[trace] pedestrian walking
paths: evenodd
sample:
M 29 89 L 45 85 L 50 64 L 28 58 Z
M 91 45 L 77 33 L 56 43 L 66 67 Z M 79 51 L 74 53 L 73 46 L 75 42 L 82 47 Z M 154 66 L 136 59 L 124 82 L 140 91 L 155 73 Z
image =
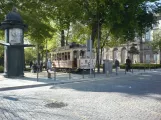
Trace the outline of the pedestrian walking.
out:
M 115 65 L 116 75 L 118 75 L 118 70 L 120 65 L 118 64 L 120 64 L 118 60 L 116 58 L 115 60 Z
M 131 71 L 131 64 L 132 64 L 130 59 L 128 55 L 128 58 L 126 60 L 126 69 L 127 73 L 129 71 Z

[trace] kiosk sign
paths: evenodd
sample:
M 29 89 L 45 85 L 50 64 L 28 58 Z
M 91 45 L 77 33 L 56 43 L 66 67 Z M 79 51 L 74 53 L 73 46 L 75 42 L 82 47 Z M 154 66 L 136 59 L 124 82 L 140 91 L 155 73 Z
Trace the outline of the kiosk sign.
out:
M 9 43 L 12 45 L 16 44 L 20 44 L 22 41 L 22 36 L 23 32 L 22 29 L 18 28 L 11 28 L 13 29 L 9 29 Z

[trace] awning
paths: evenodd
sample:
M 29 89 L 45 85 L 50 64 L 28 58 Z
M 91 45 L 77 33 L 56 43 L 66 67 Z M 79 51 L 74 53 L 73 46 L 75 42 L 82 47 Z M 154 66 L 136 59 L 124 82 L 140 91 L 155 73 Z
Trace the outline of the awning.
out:
M 0 40 L 0 45 L 14 47 L 35 47 L 35 45 L 27 44 L 15 44 L 13 45 L 9 43 L 7 43 L 4 41 Z

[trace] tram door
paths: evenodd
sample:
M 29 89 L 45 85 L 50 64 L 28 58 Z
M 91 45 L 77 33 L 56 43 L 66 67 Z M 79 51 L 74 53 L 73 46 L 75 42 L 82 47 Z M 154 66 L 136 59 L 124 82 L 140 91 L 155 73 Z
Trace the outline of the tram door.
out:
M 74 59 L 73 64 L 75 65 L 72 67 L 77 68 L 77 61 L 78 51 L 73 51 L 73 55 Z

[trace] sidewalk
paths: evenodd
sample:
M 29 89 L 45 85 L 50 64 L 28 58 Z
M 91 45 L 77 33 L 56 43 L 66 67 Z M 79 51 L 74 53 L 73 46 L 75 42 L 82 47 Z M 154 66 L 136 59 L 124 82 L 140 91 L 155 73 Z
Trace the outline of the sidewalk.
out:
M 88 74 L 84 74 L 84 76 L 81 74 L 75 74 L 63 73 L 57 72 L 56 75 L 56 81 L 54 78 L 54 74 L 51 75 L 51 78 L 47 78 L 47 73 L 48 72 L 44 71 L 38 74 L 38 80 L 37 77 L 37 73 L 26 72 L 24 73 L 25 77 L 17 78 L 4 78 L 1 73 L 0 76 L 0 91 L 9 90 L 13 90 L 17 88 L 20 89 L 25 87 L 28 88 L 38 87 L 51 85 L 54 84 L 61 84 L 70 83 L 79 82 L 92 81 L 105 80 L 109 80 L 113 79 L 118 78 L 129 76 L 132 76 L 141 74 L 151 72 L 157 72 L 161 73 L 161 69 L 153 70 L 133 70 L 133 74 L 132 72 L 127 72 L 125 75 L 125 71 L 122 69 L 120 70 L 119 71 L 117 76 L 115 72 L 114 73 L 114 69 L 112 74 L 101 74 L 103 73 L 97 74 L 96 72 L 95 77 L 93 73 L 91 76 Z

